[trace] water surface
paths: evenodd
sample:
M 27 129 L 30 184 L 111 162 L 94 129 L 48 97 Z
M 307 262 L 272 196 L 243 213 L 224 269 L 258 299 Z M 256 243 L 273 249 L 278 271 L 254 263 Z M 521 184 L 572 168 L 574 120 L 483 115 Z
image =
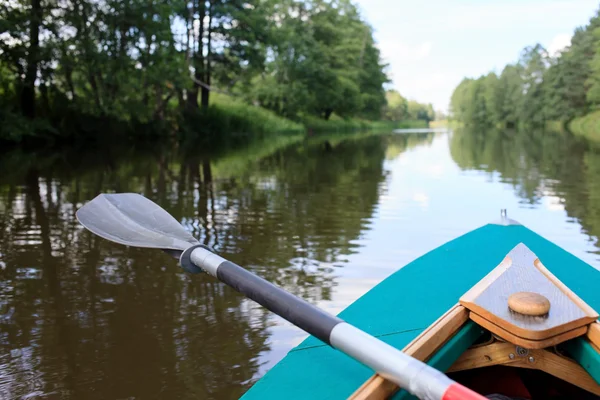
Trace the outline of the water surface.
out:
M 0 398 L 137 399 L 236 399 L 306 335 L 206 275 L 187 275 L 164 253 L 115 245 L 86 232 L 75 220 L 75 210 L 102 191 L 143 193 L 169 211 L 202 242 L 214 247 L 220 254 L 335 314 L 400 267 L 439 245 L 499 217 L 500 208 L 507 208 L 509 215 L 596 267 L 600 267 L 600 151 L 567 135 L 544 132 L 518 133 L 465 129 L 452 132 L 408 132 L 268 138 L 243 148 L 193 155 L 178 150 L 127 148 L 30 156 L 15 151 L 0 157 Z

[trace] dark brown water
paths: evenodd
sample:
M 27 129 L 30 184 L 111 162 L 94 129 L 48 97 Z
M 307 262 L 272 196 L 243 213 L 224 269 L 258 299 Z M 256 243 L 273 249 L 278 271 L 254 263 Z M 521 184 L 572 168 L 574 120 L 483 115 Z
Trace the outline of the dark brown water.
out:
M 135 399 L 236 399 L 306 335 L 206 275 L 187 275 L 167 256 L 159 252 L 128 248 L 107 242 L 85 231 L 75 220 L 75 210 L 100 192 L 140 192 L 163 206 L 204 243 L 213 246 L 219 253 L 335 314 L 405 263 L 457 236 L 497 218 L 500 209 L 596 267 L 600 266 L 600 152 L 564 134 L 461 131 L 454 132 L 329 136 L 306 139 L 299 136 L 285 136 L 256 143 L 244 149 L 217 151 L 211 159 L 160 149 L 101 149 L 35 156 L 13 152 L 0 157 L 0 398 Z

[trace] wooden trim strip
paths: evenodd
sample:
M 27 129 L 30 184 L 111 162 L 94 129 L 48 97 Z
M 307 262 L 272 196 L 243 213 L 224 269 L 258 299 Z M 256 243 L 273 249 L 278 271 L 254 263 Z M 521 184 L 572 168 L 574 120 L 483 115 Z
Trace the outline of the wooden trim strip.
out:
M 596 348 L 600 348 L 600 323 L 597 321 L 589 325 L 589 330 L 588 328 L 587 336 L 590 341 Z
M 407 345 L 403 350 L 406 354 L 422 361 L 426 361 L 468 320 L 468 311 L 462 306 L 457 304 L 431 325 L 416 338 Z
M 459 302 L 461 305 L 466 303 L 469 305 L 474 304 L 476 299 L 480 296 L 482 292 L 486 290 L 491 284 L 503 274 L 506 270 L 512 266 L 512 260 L 510 257 L 506 256 L 499 265 L 498 265 L 493 269 L 483 278 L 460 297 Z
M 379 374 L 374 374 L 347 399 L 354 400 L 365 400 L 386 399 L 400 389 L 396 384 L 383 378 Z
M 596 320 L 598 319 L 599 315 L 595 310 L 586 303 L 561 281 L 548 270 L 538 258 L 534 262 L 534 266 L 544 275 L 557 287 L 579 307 L 587 316 Z
M 406 346 L 403 350 L 403 352 L 419 360 L 424 362 L 432 356 L 468 319 L 468 311 L 462 306 L 457 304 L 449 310 Z M 385 399 L 395 393 L 400 388 L 392 382 L 386 380 L 377 374 L 370 378 L 348 398 L 352 400 L 370 400 Z

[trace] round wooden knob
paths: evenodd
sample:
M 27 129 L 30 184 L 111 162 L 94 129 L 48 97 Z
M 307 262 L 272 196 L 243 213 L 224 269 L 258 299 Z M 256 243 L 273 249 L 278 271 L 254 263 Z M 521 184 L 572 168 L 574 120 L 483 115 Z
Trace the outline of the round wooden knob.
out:
M 524 315 L 537 316 L 548 314 L 550 307 L 550 303 L 547 298 L 540 294 L 531 292 L 518 292 L 509 296 L 508 301 L 508 305 L 511 310 Z

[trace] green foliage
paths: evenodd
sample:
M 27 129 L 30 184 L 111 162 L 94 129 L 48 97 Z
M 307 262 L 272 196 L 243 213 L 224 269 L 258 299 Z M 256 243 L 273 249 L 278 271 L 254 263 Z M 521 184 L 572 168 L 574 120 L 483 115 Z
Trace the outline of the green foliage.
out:
M 415 121 L 424 121 L 424 125 L 427 126 L 429 122 L 435 119 L 435 113 L 432 104 L 422 104 L 415 101 L 405 99 L 400 93 L 394 90 L 390 90 L 386 92 L 386 104 L 383 109 L 382 115 L 385 120 L 392 121 L 412 120 Z
M 585 27 L 579 28 L 575 31 L 570 46 L 557 55 L 548 55 L 545 49 L 539 44 L 524 49 L 518 62 L 505 67 L 499 77 L 492 73 L 477 79 L 464 79 L 454 92 L 451 101 L 452 117 L 466 124 L 508 126 L 545 126 L 547 121 L 554 120 L 567 122 L 596 108 L 600 103 L 600 15 L 596 14 Z
M 0 139 L 15 141 L 25 136 L 64 137 L 81 134 L 78 127 L 92 121 L 105 120 L 128 129 L 133 126 L 154 126 L 164 128 L 165 135 L 182 127 L 189 133 L 212 132 L 233 130 L 234 134 L 297 130 L 303 127 L 291 121 L 309 117 L 327 120 L 334 114 L 347 119 L 379 119 L 386 101 L 383 85 L 388 79 L 371 29 L 350 0 L 202 0 L 180 1 L 67 0 L 58 3 L 47 0 L 14 0 L 0 8 L 0 103 L 4 119 L 13 121 L 16 128 L 7 132 L 4 126 Z M 228 93 L 240 100 L 223 107 L 209 106 L 214 93 Z M 42 121 L 55 128 L 39 133 L 38 123 L 21 124 L 20 119 Z M 254 104 L 275 112 L 262 112 Z
M 569 123 L 568 128 L 572 132 L 576 135 L 583 136 L 596 142 L 600 143 L 600 111 L 594 111 L 584 116 L 576 118 Z
M 246 98 L 289 118 L 295 118 L 301 114 L 310 115 L 327 120 L 334 114 L 344 117 L 356 116 L 373 119 L 379 118 L 382 107 L 385 103 L 383 85 L 387 80 L 378 50 L 374 43 L 371 29 L 361 18 L 355 6 L 348 0 L 312 0 L 300 1 L 289 0 L 277 3 L 274 16 L 278 21 L 271 34 L 276 39 L 269 48 L 270 56 L 267 60 L 265 72 L 253 80 L 250 93 L 246 93 Z
M 386 104 L 383 110 L 383 115 L 384 119 L 392 121 L 398 121 L 403 120 L 408 118 L 408 101 L 398 92 L 394 90 L 390 90 L 386 92 Z
M 257 106 L 249 105 L 243 102 L 224 95 L 214 95 L 212 104 L 207 108 L 191 113 L 185 120 L 183 132 L 185 137 L 196 144 L 210 144 L 214 146 L 226 145 L 230 146 L 236 142 L 241 141 L 245 143 L 253 138 L 257 138 L 272 133 L 300 133 L 305 131 L 304 125 L 287 119 L 277 115 L 272 111 Z M 227 136 L 222 134 L 228 132 Z
M 586 95 L 587 100 L 592 104 L 596 105 L 600 104 L 600 28 L 596 28 L 592 33 L 595 40 L 595 52 L 594 56 L 590 62 L 590 75 L 586 82 L 588 89 Z
M 410 119 L 421 120 L 425 121 L 427 123 L 435 119 L 435 113 L 432 104 L 422 104 L 412 100 L 408 102 L 408 115 Z

